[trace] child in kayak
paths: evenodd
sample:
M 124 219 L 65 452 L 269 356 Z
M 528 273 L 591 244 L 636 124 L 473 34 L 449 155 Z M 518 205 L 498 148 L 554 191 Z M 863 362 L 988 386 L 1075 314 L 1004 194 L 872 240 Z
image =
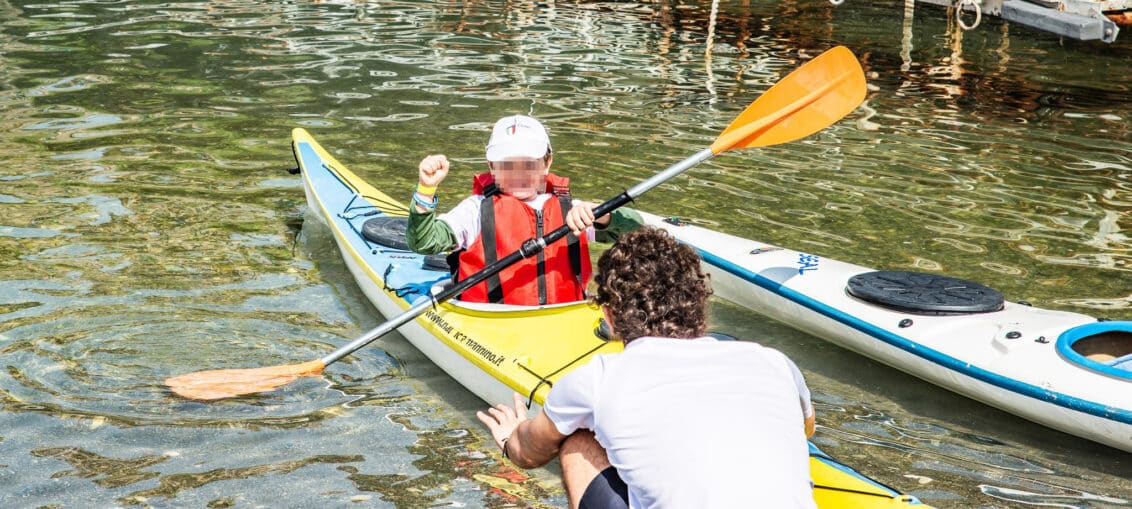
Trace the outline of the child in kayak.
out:
M 528 421 L 523 396 L 515 393 L 513 407 L 502 404 L 476 414 L 491 432 L 503 455 L 522 468 L 534 468 L 558 457 L 571 508 L 740 508 L 811 509 L 816 507 L 811 486 L 807 439 L 814 431 L 814 413 L 808 389 L 798 368 L 784 354 L 748 341 L 724 341 L 705 336 L 708 297 L 712 294 L 695 251 L 659 229 L 647 226 L 623 236 L 598 262 L 596 302 L 601 305 L 613 334 L 626 344 L 623 353 L 599 355 L 560 378 L 550 389 L 542 410 Z
M 623 208 L 601 217 L 593 217 L 594 203 L 571 199 L 568 179 L 549 172 L 553 158 L 549 137 L 541 123 L 529 116 L 515 115 L 498 120 L 485 150 L 489 171 L 473 177 L 472 194 L 447 213 L 437 216 L 437 188 L 449 173 L 450 163 L 444 155 L 429 155 L 419 163 L 419 184 L 413 196 L 406 236 L 410 250 L 427 255 L 456 250 L 458 256 L 457 280 L 464 279 L 498 259 L 518 250 L 523 241 L 545 235 L 564 224 L 570 227 L 573 233 L 547 247 L 536 256 L 522 260 L 484 282 L 465 291 L 459 298 L 473 302 L 491 302 L 522 305 L 542 305 L 585 300 L 584 288 L 590 277 L 589 240 L 610 241 L 625 232 L 637 228 L 643 221 L 636 212 Z

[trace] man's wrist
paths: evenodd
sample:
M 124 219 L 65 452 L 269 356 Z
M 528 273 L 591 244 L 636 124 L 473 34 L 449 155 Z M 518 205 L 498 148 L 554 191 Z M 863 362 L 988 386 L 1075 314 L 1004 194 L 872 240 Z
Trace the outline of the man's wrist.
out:
M 510 459 L 510 453 L 508 447 L 508 443 L 514 435 L 517 427 L 512 430 L 511 434 L 501 440 L 500 443 L 501 452 L 503 457 Z
M 503 457 L 510 459 L 509 452 L 507 446 L 508 440 L 509 442 L 510 437 L 505 437 L 507 438 L 502 439 L 500 447 L 501 451 Z

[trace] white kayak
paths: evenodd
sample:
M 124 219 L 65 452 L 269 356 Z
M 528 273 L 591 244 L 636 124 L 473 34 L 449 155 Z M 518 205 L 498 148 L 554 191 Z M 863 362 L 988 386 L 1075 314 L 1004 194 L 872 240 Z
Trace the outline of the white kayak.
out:
M 1005 301 L 997 291 L 975 283 L 928 273 L 881 271 L 720 233 L 678 220 L 643 213 L 647 223 L 663 228 L 700 252 L 717 296 L 953 391 L 1055 429 L 1132 453 L 1132 321 L 1103 321 L 1082 314 L 1038 308 Z

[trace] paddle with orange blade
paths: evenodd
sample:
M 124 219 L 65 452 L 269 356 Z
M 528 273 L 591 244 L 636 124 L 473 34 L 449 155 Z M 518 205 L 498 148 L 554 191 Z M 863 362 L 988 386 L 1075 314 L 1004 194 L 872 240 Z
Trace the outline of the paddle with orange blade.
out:
M 719 136 L 711 146 L 672 166 L 594 208 L 595 217 L 603 216 L 697 164 L 728 150 L 765 146 L 788 142 L 810 135 L 836 122 L 855 109 L 865 97 L 866 89 L 864 74 L 855 56 L 846 47 L 836 47 L 824 53 L 789 74 L 744 110 Z M 214 370 L 189 373 L 165 379 L 166 384 L 177 394 L 190 399 L 211 400 L 269 391 L 304 376 L 317 376 L 329 365 L 421 315 L 436 304 L 445 301 L 482 282 L 523 258 L 533 256 L 550 244 L 565 237 L 569 232 L 568 226 L 562 226 L 544 236 L 525 241 L 520 250 L 500 259 L 451 287 L 416 304 L 400 314 L 324 357 L 303 363 L 259 368 Z

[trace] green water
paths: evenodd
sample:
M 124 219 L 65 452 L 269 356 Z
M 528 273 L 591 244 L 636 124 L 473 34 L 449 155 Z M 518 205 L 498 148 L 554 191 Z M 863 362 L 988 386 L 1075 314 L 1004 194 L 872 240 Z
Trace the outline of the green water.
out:
M 713 19 L 709 3 L 345 2 L 0 2 L 0 368 L 0 507 L 311 507 L 561 506 L 566 501 L 550 469 L 521 476 L 505 467 L 473 414 L 482 405 L 398 336 L 386 337 L 315 378 L 267 395 L 201 405 L 172 396 L 161 383 L 166 376 L 202 369 L 285 364 L 319 357 L 381 322 L 343 267 L 329 234 L 308 219 L 289 148 L 289 129 L 305 126 L 345 164 L 380 187 L 408 195 L 421 156 L 443 151 L 455 164 L 440 207 L 453 206 L 478 170 L 490 123 L 508 113 L 533 113 L 550 127 L 558 172 L 574 177 L 574 194 L 599 201 L 706 146 L 747 104 L 802 62 L 839 43 L 854 49 L 870 76 L 866 104 L 843 121 L 803 141 L 715 158 L 639 199 L 638 208 L 679 215 L 720 230 L 868 266 L 936 271 L 988 284 L 1012 300 L 1118 319 L 1132 319 L 1132 141 L 1132 34 L 1112 45 L 1074 42 L 988 18 L 976 31 L 960 32 L 944 10 L 917 6 L 909 18 L 901 2 L 724 2 Z M 800 364 L 815 394 L 823 449 L 876 478 L 940 507 L 1132 507 L 1132 456 L 1033 425 L 721 302 L 714 307 L 715 328 L 781 348 Z

